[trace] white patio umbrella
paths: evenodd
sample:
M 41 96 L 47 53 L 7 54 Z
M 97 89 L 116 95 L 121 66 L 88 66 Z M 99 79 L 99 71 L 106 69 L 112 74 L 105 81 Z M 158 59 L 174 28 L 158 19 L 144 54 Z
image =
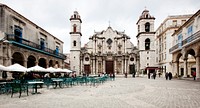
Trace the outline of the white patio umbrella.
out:
M 29 72 L 46 72 L 48 71 L 44 68 L 40 66 L 36 65 L 36 66 L 31 67 L 26 70 Z
M 27 68 L 22 66 L 19 64 L 16 63 L 7 67 L 8 71 L 15 72 L 26 72 L 27 70 Z
M 0 71 L 8 71 L 7 67 L 6 67 L 2 65 L 0 65 Z
M 48 72 L 57 72 L 57 70 L 55 68 L 51 67 L 50 67 L 45 70 Z
M 63 69 L 59 68 L 58 69 L 57 67 L 56 72 L 64 72 Z
M 63 71 L 69 73 L 74 72 L 71 70 L 67 69 L 63 69 Z

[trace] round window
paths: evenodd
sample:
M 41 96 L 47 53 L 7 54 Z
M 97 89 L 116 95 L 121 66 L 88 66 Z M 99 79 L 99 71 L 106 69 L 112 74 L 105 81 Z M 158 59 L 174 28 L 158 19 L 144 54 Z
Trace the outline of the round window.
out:
M 134 61 L 134 58 L 130 58 L 130 61 Z
M 89 57 L 87 57 L 86 56 L 85 61 L 89 61 Z

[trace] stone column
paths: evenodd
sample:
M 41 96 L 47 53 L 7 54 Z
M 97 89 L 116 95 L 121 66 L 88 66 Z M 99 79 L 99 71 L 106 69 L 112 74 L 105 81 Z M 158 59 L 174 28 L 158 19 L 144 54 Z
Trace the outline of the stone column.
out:
M 97 58 L 96 61 L 96 73 L 94 73 L 98 75 L 98 74 L 99 70 L 98 72 L 99 67 L 99 63 Z
M 23 62 L 23 66 L 27 68 L 27 60 L 24 60 Z
M 188 72 L 187 65 L 187 58 L 184 58 L 184 76 L 182 77 L 187 77 L 187 70 Z
M 92 74 L 95 74 L 95 70 L 96 72 L 95 68 L 96 70 L 95 63 L 95 55 L 93 58 L 93 70 Z
M 93 71 L 93 57 L 91 57 L 91 63 L 89 64 L 91 64 L 90 68 L 91 72 L 92 75 Z
M 38 61 L 35 61 L 35 65 L 38 65 Z M 47 66 L 47 68 L 48 68 L 48 67 Z
M 149 69 L 147 69 L 147 79 L 149 75 Z M 151 79 L 151 76 L 150 77 Z
M 198 55 L 196 58 L 196 80 L 200 80 L 200 57 Z
M 46 63 L 46 68 L 49 68 L 49 63 Z
M 122 74 L 125 74 L 124 69 L 124 57 L 122 57 L 122 64 L 121 67 L 122 65 L 121 71 L 122 69 Z
M 103 58 L 103 72 L 106 72 L 105 67 L 105 58 Z
M 139 76 L 140 73 L 140 67 L 139 56 L 138 58 L 136 54 L 135 58 L 136 62 L 135 61 L 136 72 Z M 143 72 L 142 73 L 143 75 Z
M 94 65 L 95 69 L 95 76 L 97 73 L 97 57 L 95 55 L 95 65 L 94 63 L 95 67 Z
M 80 63 L 80 75 L 81 75 L 83 71 L 82 70 L 82 66 L 83 62 L 82 64 L 83 60 L 81 56 Z
M 95 68 L 95 60 L 93 56 L 92 65 L 92 70 L 91 74 L 94 74 Z
M 124 60 L 124 72 L 128 74 L 126 69 L 127 63 L 126 65 L 127 61 L 126 63 L 126 57 Z
M 115 56 L 114 61 L 114 73 L 117 74 L 117 58 Z
M 180 75 L 179 68 L 179 61 L 176 61 L 176 72 L 178 76 L 177 77 Z

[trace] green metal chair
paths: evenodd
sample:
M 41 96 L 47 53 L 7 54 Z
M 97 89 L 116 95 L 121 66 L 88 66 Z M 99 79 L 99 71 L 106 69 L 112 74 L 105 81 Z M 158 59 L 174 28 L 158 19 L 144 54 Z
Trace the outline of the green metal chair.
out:
M 11 89 L 12 87 L 11 92 L 11 96 L 12 98 L 14 93 L 18 93 L 19 91 L 19 99 L 21 96 L 22 92 L 27 92 L 27 97 L 28 95 L 28 85 L 25 83 L 18 82 L 15 82 L 11 83 Z

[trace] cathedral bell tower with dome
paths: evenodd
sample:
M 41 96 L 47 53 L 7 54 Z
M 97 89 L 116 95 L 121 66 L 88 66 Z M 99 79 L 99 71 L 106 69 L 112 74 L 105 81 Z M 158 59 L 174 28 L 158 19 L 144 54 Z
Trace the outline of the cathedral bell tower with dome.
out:
M 70 31 L 71 38 L 71 43 L 70 58 L 70 69 L 79 73 L 80 71 L 80 58 L 81 42 L 81 35 L 82 37 L 81 30 L 81 25 L 82 21 L 80 16 L 78 12 L 76 11 L 73 12 L 75 13 L 71 16 L 70 20 L 71 24 L 71 33 Z
M 155 49 L 154 44 L 155 38 L 154 23 L 155 17 L 151 16 L 148 9 L 147 11 L 146 8 L 142 13 L 138 20 L 136 24 L 137 24 L 138 28 L 138 33 L 136 37 L 137 37 L 139 54 L 140 58 L 140 70 L 143 71 L 148 74 L 148 73 L 152 73 L 152 72 L 156 71 L 157 67 L 155 67 Z

